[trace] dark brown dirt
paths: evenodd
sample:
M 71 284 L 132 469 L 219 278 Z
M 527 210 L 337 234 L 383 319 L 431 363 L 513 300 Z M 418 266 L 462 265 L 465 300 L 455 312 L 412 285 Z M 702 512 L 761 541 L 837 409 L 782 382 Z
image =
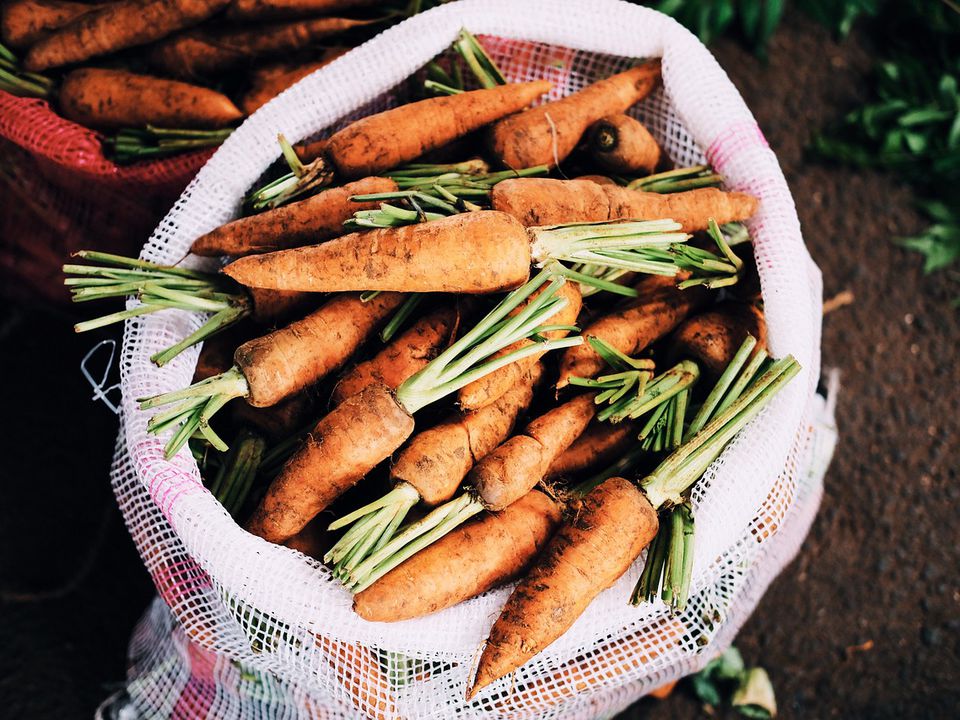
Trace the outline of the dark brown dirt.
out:
M 923 226 L 911 206 L 910 190 L 890 177 L 811 164 L 802 155 L 810 134 L 862 96 L 872 52 L 858 37 L 838 46 L 825 31 L 798 15 L 789 15 L 773 42 L 766 67 L 732 42 L 719 42 L 715 52 L 745 96 L 782 163 L 795 196 L 810 249 L 824 272 L 826 298 L 850 289 L 856 301 L 825 318 L 824 365 L 841 369 L 844 386 L 837 409 L 842 441 L 826 481 L 826 501 L 801 555 L 772 586 L 737 641 L 748 663 L 765 665 L 775 684 L 783 718 L 951 718 L 960 704 L 958 641 L 960 634 L 960 530 L 952 515 L 960 499 L 958 429 L 960 313 L 948 306 L 958 287 L 944 274 L 924 278 L 919 257 L 899 249 L 890 239 Z M 117 422 L 104 407 L 92 404 L 76 365 L 96 339 L 71 335 L 67 318 L 9 304 L 0 307 L 2 497 L 0 520 L 0 715 L 19 718 L 85 718 L 107 693 L 107 684 L 123 679 L 125 648 L 130 631 L 152 590 L 112 500 L 106 477 Z M 695 718 L 703 712 L 686 691 L 664 702 L 642 701 L 623 718 Z M 859 652 L 848 650 L 869 640 L 874 648 Z

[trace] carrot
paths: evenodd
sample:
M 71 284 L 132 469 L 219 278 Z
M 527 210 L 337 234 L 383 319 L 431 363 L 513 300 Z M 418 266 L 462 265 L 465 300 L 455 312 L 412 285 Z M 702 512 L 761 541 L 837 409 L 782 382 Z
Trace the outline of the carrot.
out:
M 329 137 L 326 146 L 326 156 L 343 179 L 351 179 L 374 175 L 414 159 L 457 138 L 525 107 L 549 90 L 552 84 L 547 81 L 536 81 L 465 92 L 456 95 L 433 98 L 411 103 L 360 119 Z M 517 168 L 530 166 L 516 164 Z
M 678 289 L 673 278 L 650 276 L 642 279 L 636 287 L 639 293 L 636 299 L 613 311 L 596 319 L 583 330 L 584 335 L 599 338 L 623 354 L 633 356 L 672 330 L 688 315 L 706 302 L 710 295 L 702 288 L 696 287 L 685 290 Z M 571 376 L 594 377 L 604 366 L 604 361 L 589 343 L 565 352 L 561 360 L 560 371 L 557 387 L 561 388 L 567 385 Z
M 566 301 L 553 295 L 565 281 L 543 271 L 522 288 L 510 294 L 475 326 L 416 374 L 402 383 L 395 393 L 384 385 L 372 385 L 342 403 L 320 421 L 303 446 L 293 455 L 269 489 L 249 526 L 252 531 L 273 542 L 284 542 L 298 532 L 313 517 L 399 447 L 413 431 L 412 415 L 421 408 L 446 396 L 476 377 L 510 361 L 510 357 L 487 362 L 491 355 L 534 330 L 537 323 L 546 315 L 552 314 Z M 541 294 L 513 324 L 501 322 L 511 310 L 549 280 L 554 292 Z M 568 346 L 580 342 L 579 338 L 544 341 L 548 349 Z M 179 401 L 184 394 L 171 393 L 156 404 Z
M 766 323 L 762 312 L 755 305 L 736 302 L 724 302 L 707 311 L 687 319 L 676 328 L 671 337 L 671 354 L 675 357 L 691 357 L 714 376 L 719 375 L 729 363 L 747 336 L 752 336 L 758 340 L 757 347 L 762 348 L 766 346 Z
M 542 365 L 538 362 L 533 364 L 511 388 L 493 403 L 481 409 L 457 415 L 434 427 L 419 433 L 401 452 L 391 469 L 391 479 L 396 483 L 405 482 L 416 489 L 419 499 L 429 506 L 435 506 L 450 499 L 473 466 L 509 437 L 517 417 L 531 402 L 534 388 L 543 374 Z
M 483 408 L 495 401 L 516 384 L 530 368 L 538 362 L 539 356 L 535 355 L 505 366 L 462 388 L 458 395 L 458 403 L 463 410 L 475 410 Z M 568 299 L 568 303 L 556 316 L 549 319 L 549 323 L 563 328 L 545 332 L 544 336 L 550 338 L 564 337 L 569 331 L 568 327 L 574 324 L 580 311 L 582 303 L 580 291 L 574 283 L 569 283 L 561 289 L 562 295 Z M 530 345 L 533 341 L 526 338 L 514 347 L 505 348 L 501 353 L 505 354 Z
M 493 188 L 491 198 L 493 208 L 511 215 L 527 226 L 551 225 L 575 222 L 592 222 L 631 218 L 652 219 L 670 219 L 679 223 L 685 233 L 708 229 L 710 218 L 721 224 L 748 219 L 757 211 L 758 199 L 743 193 L 722 191 L 715 188 L 704 188 L 667 194 L 639 191 L 612 185 L 602 185 L 583 180 L 568 181 L 543 178 L 521 178 L 502 181 Z
M 370 177 L 338 187 L 325 190 L 308 198 L 261 213 L 241 218 L 221 226 L 197 238 L 190 249 L 193 253 L 203 256 L 231 255 L 236 256 L 275 251 L 308 243 L 317 243 L 343 234 L 343 222 L 351 218 L 356 211 L 379 207 L 377 202 L 351 202 L 351 196 L 394 191 L 398 188 L 395 182 L 387 178 Z
M 481 689 L 525 663 L 564 633 L 583 612 L 595 597 L 619 579 L 656 534 L 658 527 L 657 513 L 642 492 L 626 479 L 613 476 L 586 495 L 575 517 L 562 525 L 558 533 L 550 540 L 532 568 L 512 593 L 493 627 L 479 662 L 476 677 L 467 694 L 470 699 Z
M 243 114 L 226 96 L 215 91 L 181 82 L 116 70 L 85 68 L 71 71 L 64 79 L 59 92 L 59 104 L 64 117 L 88 127 L 106 129 L 151 125 L 181 128 L 221 128 L 242 118 Z
M 340 518 L 330 525 L 329 530 L 351 527 L 325 556 L 325 560 L 334 563 L 336 575 L 347 581 L 355 568 L 393 539 L 393 535 L 411 508 L 419 502 L 433 506 L 449 500 L 473 465 L 509 437 L 517 417 L 530 403 L 534 389 L 542 374 L 542 364 L 536 363 L 511 389 L 495 402 L 482 409 L 454 417 L 418 434 L 401 452 L 391 469 L 392 490 L 381 498 Z M 368 540 L 372 537 L 377 540 L 375 545 Z
M 251 316 L 256 323 L 263 324 L 274 324 L 300 314 L 307 308 L 316 306 L 319 296 L 312 293 L 303 293 L 292 291 L 284 291 L 266 290 L 258 288 L 247 288 L 246 291 L 251 304 Z
M 622 455 L 635 441 L 639 429 L 636 423 L 624 422 L 613 424 L 595 421 L 550 465 L 545 477 L 547 480 L 570 477 L 590 468 L 609 462 Z
M 319 245 L 242 258 L 227 266 L 223 272 L 243 285 L 289 290 L 331 291 L 342 290 L 395 290 L 405 292 L 427 291 L 473 293 L 488 293 L 518 287 L 528 279 L 530 264 L 530 244 L 525 230 L 509 216 L 488 211 L 461 214 L 431 222 L 350 234 Z
M 230 400 L 241 396 L 253 407 L 269 407 L 305 389 L 344 364 L 360 345 L 403 300 L 400 294 L 382 293 L 365 303 L 355 294 L 334 297 L 313 313 L 265 336 L 245 342 L 234 352 L 234 366 L 226 372 L 185 389 L 141 400 L 141 408 L 146 409 L 177 402 L 174 408 L 155 417 L 148 427 L 154 433 L 175 425 L 180 427 L 166 447 L 171 457 L 195 430 L 199 430 L 219 449 L 226 447 L 209 426 L 209 419 Z
M 452 606 L 481 593 L 510 581 L 521 574 L 544 545 L 560 521 L 561 506 L 542 492 L 532 491 L 500 513 L 484 515 L 460 527 L 415 555 L 354 596 L 354 610 L 363 619 L 378 622 L 396 622 L 426 615 Z
M 326 531 L 325 522 L 320 518 L 315 518 L 298 533 L 284 543 L 285 546 L 302 553 L 307 556 L 320 560 L 329 545 L 329 535 Z
M 717 414 L 698 432 L 674 451 L 636 486 L 622 477 L 612 477 L 594 486 L 585 496 L 578 512 L 552 538 L 527 575 L 518 583 L 494 625 L 480 659 L 475 679 L 467 694 L 468 699 L 491 683 L 518 668 L 565 633 L 598 594 L 616 582 L 658 534 L 658 511 L 678 508 L 680 513 L 670 512 L 671 526 L 680 542 L 683 571 L 692 568 L 691 539 L 683 525 L 674 522 L 686 509 L 684 497 L 740 430 L 761 412 L 772 397 L 800 371 L 792 356 L 776 362 L 737 399 Z M 664 581 L 671 594 L 688 590 L 673 584 L 682 572 Z M 689 573 L 683 582 L 689 583 Z
M 544 164 L 554 166 L 563 161 L 574 149 L 589 126 L 603 117 L 624 111 L 651 93 L 660 80 L 660 60 L 654 60 L 599 81 L 576 93 L 557 101 L 547 103 L 495 122 L 490 131 L 490 145 L 493 154 L 500 163 L 509 168 L 521 168 Z
M 231 28 L 212 31 L 197 29 L 167 39 L 153 47 L 149 54 L 149 60 L 157 68 L 170 75 L 188 79 L 204 78 L 229 71 L 239 65 L 267 56 L 284 55 L 313 46 L 320 41 L 353 28 L 369 24 L 376 21 L 329 17 L 309 20 L 261 24 L 254 28 Z
M 251 114 L 276 96 L 302 79 L 325 66 L 348 51 L 348 48 L 334 47 L 326 49 L 320 59 L 307 63 L 296 63 L 282 62 L 255 68 L 251 71 L 250 86 L 241 100 L 240 106 L 247 115 Z M 235 3 L 231 8 L 236 7 Z
M 27 54 L 23 64 L 28 70 L 39 71 L 79 62 L 127 48 L 153 42 L 181 29 L 194 25 L 212 16 L 229 4 L 230 0 L 124 0 L 120 2 L 111 3 L 98 11 L 84 14 L 35 44 Z
M 618 183 L 609 177 L 604 175 L 591 174 L 577 176 L 575 179 L 588 181 L 602 185 L 618 185 Z
M 338 13 L 348 10 L 377 4 L 377 0 L 233 0 L 226 13 L 227 18 L 244 21 L 268 19 L 284 19 L 308 17 Z
M 357 365 L 341 378 L 334 390 L 331 400 L 333 404 L 339 404 L 371 384 L 381 384 L 394 390 L 404 381 L 429 363 L 450 340 L 455 328 L 458 314 L 456 308 L 451 306 L 437 309 L 423 317 L 371 359 Z
M 496 511 L 504 509 L 534 488 L 544 477 L 552 463 L 579 437 L 597 412 L 593 392 L 577 396 L 540 416 L 526 426 L 523 432 L 513 436 L 479 461 L 467 477 L 478 499 L 485 509 Z
M 231 404 L 232 417 L 235 422 L 257 429 L 274 441 L 284 440 L 314 417 L 315 400 L 311 392 L 312 388 L 307 389 L 292 395 L 268 407 L 255 407 L 244 402 L 236 401 Z
M 473 211 L 410 225 L 381 227 L 369 231 L 349 234 L 322 244 L 241 258 L 223 269 L 226 274 L 243 285 L 275 289 L 317 292 L 347 290 L 394 290 L 406 292 L 453 292 L 475 294 L 496 292 L 521 285 L 528 277 L 530 264 L 557 266 L 552 261 L 580 262 L 586 259 L 599 266 L 606 262 L 628 270 L 674 275 L 679 271 L 674 256 L 662 251 L 689 237 L 675 232 L 678 226 L 671 221 L 635 222 L 526 229 L 508 215 L 494 211 Z M 577 274 L 578 283 L 592 280 Z
M 325 153 L 327 142 L 327 138 L 322 139 L 307 143 L 302 143 L 294 146 L 296 153 L 304 165 L 308 164 L 322 157 Z
M 618 114 L 605 117 L 592 125 L 589 132 L 588 144 L 591 157 L 606 169 L 619 174 L 651 173 L 659 162 L 661 153 L 659 145 L 643 124 L 634 118 L 624 114 Z
M 35 43 L 52 31 L 60 28 L 84 14 L 103 8 L 104 4 L 91 4 L 61 0 L 12 0 L 0 6 L 0 36 L 5 44 L 16 49 L 26 48 Z

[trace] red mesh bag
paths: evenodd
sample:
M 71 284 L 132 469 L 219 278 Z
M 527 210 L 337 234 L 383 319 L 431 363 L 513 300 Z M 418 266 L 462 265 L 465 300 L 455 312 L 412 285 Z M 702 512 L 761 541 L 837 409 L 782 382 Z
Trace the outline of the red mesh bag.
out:
M 0 90 L 0 258 L 0 287 L 6 296 L 62 304 L 69 302 L 60 267 L 74 250 L 91 248 L 134 256 L 159 221 L 213 151 L 208 149 L 118 167 L 103 154 L 100 134 L 58 116 L 46 100 L 17 97 Z

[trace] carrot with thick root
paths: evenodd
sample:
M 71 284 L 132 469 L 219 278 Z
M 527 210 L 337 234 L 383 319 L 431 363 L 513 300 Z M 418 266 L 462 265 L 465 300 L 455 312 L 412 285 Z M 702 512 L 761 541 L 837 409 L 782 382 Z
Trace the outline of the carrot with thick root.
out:
M 339 175 L 346 179 L 375 175 L 416 158 L 494 121 L 524 108 L 552 88 L 549 81 L 534 81 L 465 92 L 456 95 L 431 98 L 408 104 L 360 119 L 334 134 L 327 141 L 325 154 Z M 515 165 L 519 168 L 532 165 Z
M 140 302 L 137 306 L 77 324 L 74 331 L 82 332 L 102 327 L 131 318 L 167 309 L 191 310 L 212 313 L 211 317 L 195 331 L 179 342 L 154 354 L 150 359 L 162 366 L 187 349 L 231 327 L 248 317 L 261 324 L 272 324 L 290 317 L 315 303 L 316 296 L 308 293 L 239 288 L 233 283 L 225 284 L 223 276 L 93 251 L 78 251 L 75 256 L 98 264 L 94 265 L 66 264 L 63 269 L 74 303 L 135 295 Z
M 641 491 L 625 478 L 612 477 L 587 494 L 574 518 L 564 524 L 511 595 L 493 627 L 479 662 L 476 678 L 467 695 L 471 698 L 481 689 L 524 664 L 565 632 L 599 593 L 611 586 L 623 575 L 656 534 L 658 527 L 657 513 Z
M 172 33 L 207 19 L 227 6 L 231 0 L 124 0 L 109 4 L 98 11 L 84 14 L 35 44 L 27 54 L 23 64 L 28 70 L 39 71 L 79 62 L 123 49 L 156 41 Z
M 422 548 L 434 542 L 471 517 L 484 510 L 500 511 L 529 493 L 543 478 L 552 461 L 575 440 L 595 415 L 596 409 L 592 394 L 579 396 L 551 410 L 528 424 L 524 431 L 511 437 L 480 459 L 469 473 L 468 480 L 472 490 L 437 508 L 421 520 L 409 524 L 387 542 L 379 542 L 373 552 L 358 563 L 340 562 L 337 573 L 347 586 L 357 591 L 364 589 Z
M 423 616 L 452 606 L 518 577 L 541 550 L 560 522 L 561 505 L 540 491 L 532 491 L 500 513 L 484 515 L 465 524 L 418 553 L 354 596 L 354 611 L 368 621 L 395 622 Z
M 596 319 L 583 330 L 584 335 L 598 338 L 625 355 L 634 356 L 679 325 L 687 316 L 706 303 L 710 293 L 699 286 L 684 290 L 678 289 L 673 278 L 651 276 L 643 278 L 637 286 L 638 297 L 610 313 Z M 557 387 L 562 388 L 568 384 L 571 376 L 586 378 L 593 377 L 604 368 L 605 361 L 589 343 L 565 352 L 561 360 L 560 371 Z
M 543 341 L 543 346 L 518 351 L 516 355 L 490 359 L 495 353 L 519 339 L 535 333 L 546 317 L 553 315 L 567 301 L 555 295 L 565 280 L 544 270 L 524 286 L 510 294 L 476 325 L 417 373 L 402 383 L 395 393 L 384 385 L 372 385 L 342 403 L 320 422 L 302 447 L 293 455 L 269 489 L 247 529 L 273 542 L 282 543 L 301 530 L 309 520 L 398 448 L 413 431 L 412 415 L 418 410 L 456 391 L 465 384 L 527 353 L 571 346 L 581 341 L 579 337 Z M 548 282 L 552 290 L 541 294 L 510 322 L 502 322 L 513 309 Z M 372 535 L 369 543 L 377 542 L 377 535 Z M 181 399 L 174 393 L 169 396 L 175 401 Z
M 679 325 L 670 337 L 670 352 L 675 357 L 687 357 L 695 360 L 702 367 L 715 377 L 723 372 L 747 337 L 752 335 L 757 341 L 757 348 L 766 347 L 766 325 L 763 312 L 754 305 L 736 302 L 724 302 L 709 310 L 689 318 Z
M 296 63 L 282 62 L 254 68 L 250 77 L 250 86 L 240 102 L 240 106 L 247 115 L 251 114 L 283 91 L 314 72 L 324 67 L 334 60 L 347 52 L 349 48 L 333 47 L 325 50 L 320 59 L 309 63 Z
M 622 477 L 612 477 L 595 486 L 585 495 L 581 508 L 551 540 L 526 577 L 516 586 L 493 627 L 479 662 L 476 678 L 466 695 L 470 696 L 524 664 L 566 632 L 599 593 L 614 584 L 629 568 L 643 550 L 657 536 L 659 511 L 685 505 L 685 496 L 732 439 L 762 410 L 773 396 L 800 371 L 792 356 L 775 362 L 736 399 L 673 452 L 639 483 L 639 488 Z M 682 564 L 668 582 L 673 583 L 692 567 L 692 553 L 681 552 Z M 682 524 L 675 527 L 681 550 L 689 549 L 692 538 Z M 687 591 L 679 586 L 670 588 L 671 593 Z
M 378 0 L 233 0 L 226 13 L 226 17 L 235 20 L 246 21 L 268 19 L 288 19 L 340 13 L 349 10 L 378 4 Z
M 424 316 L 372 358 L 357 365 L 344 375 L 337 384 L 331 398 L 332 404 L 339 404 L 371 384 L 381 384 L 392 389 L 396 388 L 435 358 L 444 347 L 449 344 L 457 324 L 458 312 L 454 306 L 437 309 Z
M 589 132 L 588 147 L 592 158 L 606 169 L 619 174 L 651 173 L 660 161 L 661 153 L 659 145 L 644 125 L 634 118 L 624 114 L 618 114 L 605 117 L 592 125 Z
M 397 190 L 397 184 L 389 178 L 369 177 L 338 187 L 328 189 L 302 200 L 261 213 L 237 219 L 219 227 L 197 238 L 190 249 L 194 254 L 205 256 L 229 255 L 238 257 L 256 253 L 271 252 L 309 243 L 318 243 L 343 234 L 343 224 L 359 210 L 376 209 L 378 202 L 353 202 L 351 196 L 372 193 L 391 192 Z
M 491 198 L 493 208 L 511 215 L 527 227 L 577 222 L 603 222 L 620 219 L 672 219 L 686 232 L 707 230 L 711 218 L 720 224 L 748 219 L 757 211 L 758 199 L 743 193 L 722 191 L 716 188 L 703 188 L 667 194 L 634 190 L 614 185 L 600 184 L 585 180 L 560 180 L 545 178 L 521 178 L 502 181 L 493 188 Z
M 633 422 L 624 422 L 613 424 L 594 420 L 587 428 L 550 466 L 545 476 L 547 480 L 571 477 L 583 471 L 612 461 L 623 454 L 635 441 L 639 426 Z
M 458 403 L 462 409 L 467 411 L 480 409 L 494 402 L 512 388 L 539 360 L 539 356 L 532 356 L 508 365 L 462 388 L 458 394 Z M 549 324 L 559 328 L 544 332 L 545 337 L 552 339 L 566 336 L 575 323 L 582 307 L 581 293 L 575 283 L 568 283 L 559 292 L 568 299 L 567 305 L 554 317 L 549 319 Z M 519 342 L 517 346 L 503 349 L 502 355 L 525 347 L 535 341 L 527 339 Z
M 242 118 L 243 114 L 226 96 L 216 91 L 182 82 L 116 70 L 84 68 L 70 72 L 64 79 L 59 92 L 59 105 L 64 116 L 87 127 L 106 129 L 152 125 L 163 127 L 202 129 L 222 128 Z
M 47 35 L 51 31 L 59 29 L 84 14 L 101 9 L 103 4 L 90 4 L 65 0 L 13 0 L 0 6 L 0 36 L 5 44 L 16 49 L 28 47 Z
M 322 40 L 356 27 L 367 25 L 375 21 L 344 18 L 316 18 L 311 20 L 262 24 L 254 28 L 234 28 L 212 31 L 198 29 L 169 38 L 153 47 L 149 55 L 150 62 L 159 69 L 173 76 L 189 79 L 203 78 L 230 70 L 240 65 L 263 57 L 286 54 L 310 47 Z
M 498 121 L 490 128 L 490 144 L 492 152 L 499 162 L 509 168 L 522 168 L 545 164 L 555 166 L 563 161 L 575 148 L 590 125 L 606 116 L 623 112 L 651 93 L 660 80 L 660 61 L 656 59 L 595 83 L 580 91 L 562 99 L 544 104 Z
M 496 292 L 520 286 L 528 277 L 531 263 L 544 266 L 554 260 L 573 263 L 587 261 L 599 265 L 608 264 L 636 271 L 675 276 L 679 270 L 672 256 L 661 251 L 683 242 L 690 236 L 677 233 L 678 226 L 670 221 L 565 226 L 527 229 L 507 214 L 494 211 L 473 211 L 416 224 L 381 228 L 345 235 L 322 244 L 241 258 L 223 269 L 226 274 L 243 285 L 275 289 L 320 292 L 352 290 L 394 290 L 404 292 L 451 292 L 477 294 Z M 577 276 L 578 283 L 591 280 Z
M 324 560 L 334 563 L 336 575 L 347 581 L 353 570 L 371 554 L 387 544 L 412 507 L 421 502 L 432 507 L 448 500 L 454 495 L 470 469 L 510 435 L 517 417 L 531 402 L 535 386 L 542 375 L 542 365 L 536 362 L 510 390 L 493 403 L 480 410 L 460 414 L 418 434 L 401 452 L 391 468 L 391 478 L 395 488 L 383 497 L 340 518 L 330 525 L 331 530 L 350 527 L 332 548 Z M 376 543 L 369 542 L 372 535 Z
M 210 427 L 209 422 L 213 415 L 234 398 L 242 398 L 255 407 L 269 407 L 303 390 L 343 365 L 356 350 L 404 300 L 400 294 L 382 293 L 365 303 L 358 294 L 337 296 L 309 315 L 265 336 L 242 343 L 234 353 L 234 368 L 182 390 L 140 400 L 141 408 L 146 409 L 174 403 L 174 408 L 153 417 L 148 426 L 151 433 L 158 433 L 170 428 L 178 428 L 165 449 L 170 457 L 198 430 L 216 447 L 221 450 L 227 447 Z

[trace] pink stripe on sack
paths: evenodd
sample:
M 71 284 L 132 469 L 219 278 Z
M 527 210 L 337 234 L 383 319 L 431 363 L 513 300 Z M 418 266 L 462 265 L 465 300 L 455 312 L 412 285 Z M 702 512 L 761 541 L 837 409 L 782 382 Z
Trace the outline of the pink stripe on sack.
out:
M 137 462 L 137 468 L 139 477 L 150 476 L 148 491 L 167 521 L 171 521 L 170 511 L 182 495 L 206 491 L 202 484 L 198 483 L 194 476 L 180 467 L 165 460 L 160 442 L 153 438 L 147 438 L 130 453 Z M 158 465 L 166 467 L 158 472 L 148 472 Z
M 756 122 L 751 120 L 731 125 L 717 136 L 706 151 L 706 156 L 709 163 L 715 170 L 723 174 L 723 169 L 729 159 L 748 148 L 755 147 L 769 148 L 769 144 Z

